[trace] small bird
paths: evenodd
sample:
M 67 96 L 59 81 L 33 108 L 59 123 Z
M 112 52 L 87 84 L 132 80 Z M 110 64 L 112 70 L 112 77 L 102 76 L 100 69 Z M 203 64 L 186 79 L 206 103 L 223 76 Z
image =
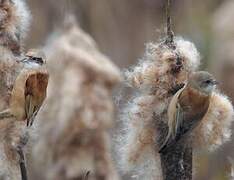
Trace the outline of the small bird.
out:
M 199 123 L 206 114 L 209 107 L 210 102 L 210 98 L 217 84 L 217 82 L 213 76 L 209 73 L 204 71 L 198 71 L 200 72 L 195 72 L 189 75 L 187 83 L 174 95 L 169 105 L 168 110 L 168 128 L 169 126 L 168 134 L 164 142 L 160 148 L 159 153 L 163 153 L 169 147 L 177 142 L 188 134 L 192 132 L 192 131 Z
M 33 50 L 26 54 L 24 59 L 17 62 L 24 64 L 24 67 L 18 75 L 15 81 L 11 94 L 10 103 L 10 107 L 4 111 L 0 112 L 0 119 L 14 117 L 18 120 L 23 121 L 21 120 L 26 120 L 26 126 L 32 126 L 34 120 L 43 103 L 43 102 L 46 97 L 46 93 L 48 82 L 49 75 L 45 67 L 44 68 L 45 63 L 45 59 L 42 55 L 37 53 L 38 52 Z

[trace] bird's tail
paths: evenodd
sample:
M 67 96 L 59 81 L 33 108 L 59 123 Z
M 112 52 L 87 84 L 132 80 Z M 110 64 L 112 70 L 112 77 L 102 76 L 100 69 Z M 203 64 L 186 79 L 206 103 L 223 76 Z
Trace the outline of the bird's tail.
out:
M 160 148 L 158 152 L 161 154 L 161 153 L 165 152 L 165 151 L 170 143 L 171 135 L 169 132 L 165 140 L 161 146 L 160 147 Z

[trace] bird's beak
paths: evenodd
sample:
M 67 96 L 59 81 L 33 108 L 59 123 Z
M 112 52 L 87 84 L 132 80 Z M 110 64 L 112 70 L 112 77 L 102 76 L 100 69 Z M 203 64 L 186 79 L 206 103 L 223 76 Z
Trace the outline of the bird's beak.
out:
M 213 85 L 218 85 L 220 83 L 218 81 L 214 80 L 212 82 Z

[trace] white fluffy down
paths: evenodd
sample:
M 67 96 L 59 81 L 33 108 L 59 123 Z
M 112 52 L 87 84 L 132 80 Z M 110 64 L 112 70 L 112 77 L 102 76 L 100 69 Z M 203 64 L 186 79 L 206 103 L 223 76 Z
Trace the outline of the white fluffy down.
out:
M 192 42 L 188 41 L 186 41 L 180 37 L 177 37 L 175 41 L 176 42 L 176 46 L 179 52 L 181 52 L 181 54 L 188 58 L 187 67 L 188 65 L 188 70 L 192 71 L 197 70 L 198 66 L 199 68 L 200 62 L 200 55 L 195 46 Z
M 20 32 L 21 38 L 25 38 L 27 32 L 29 28 L 31 19 L 31 14 L 25 1 L 26 0 L 12 0 L 16 8 L 15 16 L 16 15 L 18 17 L 19 21 L 14 25 L 18 28 L 16 29 L 20 29 Z
M 231 103 L 228 98 L 224 95 L 219 93 L 214 93 L 211 98 L 210 106 L 207 113 L 203 119 L 200 125 L 195 129 L 194 136 L 196 136 L 196 138 L 194 138 L 194 147 L 197 151 L 200 150 L 207 150 L 211 151 L 215 150 L 230 139 L 231 135 L 231 123 L 233 122 L 234 118 L 234 114 L 233 107 Z
M 164 46 L 162 48 L 161 44 L 155 43 L 147 43 L 145 53 L 142 59 L 140 59 L 139 63 L 128 70 L 125 71 L 126 82 L 129 86 L 145 91 L 149 90 L 151 87 L 155 85 L 155 79 L 165 75 L 170 67 L 169 66 L 168 68 L 169 64 L 166 60 L 172 56 L 173 56 L 171 50 Z M 194 44 L 181 38 L 182 37 L 178 37 L 174 39 L 176 44 L 177 49 L 180 54 L 184 59 L 184 65 L 185 71 L 189 72 L 195 70 L 199 67 L 200 63 L 200 55 L 196 48 Z
M 200 63 L 200 57 L 198 52 L 195 47 L 191 42 L 183 40 L 182 38 L 176 38 L 175 41 L 177 48 L 177 50 L 180 54 L 183 60 L 183 68 L 180 73 L 176 76 L 171 73 L 171 69 L 175 62 L 170 60 L 170 58 L 175 58 L 173 51 L 160 44 L 148 43 L 146 46 L 146 51 L 144 56 L 140 61 L 137 66 L 131 68 L 125 72 L 126 83 L 131 87 L 140 90 L 138 94 L 132 97 L 132 99 L 127 106 L 121 107 L 120 117 L 122 125 L 118 138 L 117 149 L 119 150 L 118 155 L 119 168 L 125 173 L 130 171 L 135 179 L 143 180 L 160 179 L 161 175 L 161 167 L 159 154 L 155 151 L 155 138 L 157 135 L 156 128 L 154 127 L 155 121 L 153 118 L 153 113 L 160 117 L 167 109 L 170 98 L 167 93 L 173 85 L 179 83 L 184 82 L 187 76 L 187 74 L 197 69 Z

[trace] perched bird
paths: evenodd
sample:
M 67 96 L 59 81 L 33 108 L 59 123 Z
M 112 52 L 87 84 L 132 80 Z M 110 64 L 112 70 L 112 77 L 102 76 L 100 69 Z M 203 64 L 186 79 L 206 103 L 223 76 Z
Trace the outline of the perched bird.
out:
M 199 123 L 202 119 L 206 113 L 209 107 L 210 102 L 210 98 L 215 87 L 217 82 L 211 74 L 207 72 L 203 71 L 198 71 L 200 72 L 195 72 L 189 75 L 187 83 L 174 95 L 169 105 L 168 110 L 168 128 L 169 126 L 168 134 L 164 142 L 160 148 L 159 153 L 163 153 L 169 147 L 177 142 L 188 134 L 192 132 L 192 131 Z
M 0 112 L 0 119 L 8 118 L 10 117 L 14 117 L 18 120 L 27 120 L 27 126 L 32 126 L 34 119 L 38 112 L 46 96 L 47 85 L 49 76 L 47 71 L 44 67 L 45 59 L 42 53 L 37 53 L 40 51 L 30 50 L 25 56 L 24 60 L 19 61 L 24 67 L 19 74 L 16 79 L 12 91 L 10 101 L 10 105 L 9 109 L 3 110 L 5 111 Z

